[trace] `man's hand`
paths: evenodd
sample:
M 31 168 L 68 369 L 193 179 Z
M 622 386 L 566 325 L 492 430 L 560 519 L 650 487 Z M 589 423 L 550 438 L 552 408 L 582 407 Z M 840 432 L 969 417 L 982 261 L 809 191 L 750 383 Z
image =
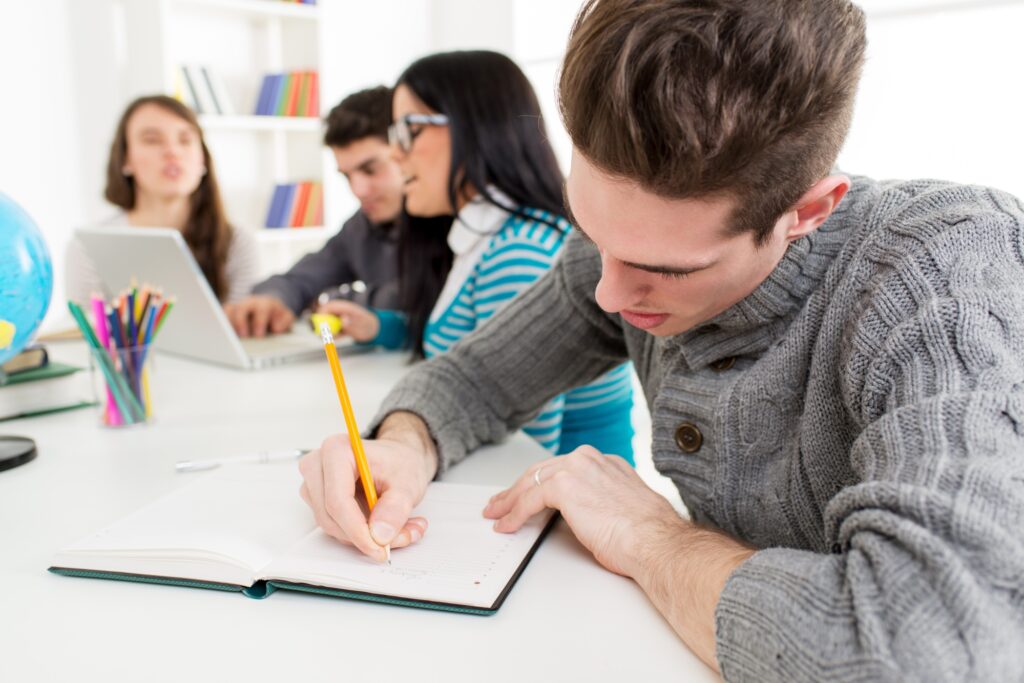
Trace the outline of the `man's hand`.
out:
M 512 487 L 494 496 L 484 511 L 484 517 L 497 520 L 494 528 L 501 532 L 515 532 L 533 515 L 545 508 L 558 509 L 578 539 L 606 569 L 625 576 L 635 577 L 638 572 L 636 561 L 644 530 L 681 519 L 666 499 L 649 488 L 623 458 L 605 455 L 590 446 L 583 446 L 566 455 L 548 459 L 531 466 Z
M 511 488 L 494 496 L 484 511 L 485 517 L 496 519 L 495 530 L 513 533 L 530 517 L 546 507 L 558 509 L 578 539 L 606 569 L 634 579 L 694 653 L 713 669 L 718 670 L 715 654 L 715 613 L 720 595 L 731 573 L 753 554 L 755 550 L 716 530 L 701 528 L 680 517 L 665 498 L 648 488 L 622 458 L 604 455 L 585 445 L 570 454 L 546 460 L 532 466 Z
M 365 511 L 365 502 L 355 461 L 347 435 L 339 434 L 327 438 L 319 449 L 315 449 L 301 459 L 299 465 L 304 481 L 299 494 L 310 507 L 320 528 L 339 541 L 353 545 L 363 553 L 380 561 L 385 561 L 385 544 L 395 549 L 417 542 L 427 530 L 427 519 L 420 517 L 410 517 L 411 511 L 421 500 L 437 469 L 437 455 L 425 424 L 411 413 L 395 413 L 384 420 L 376 440 L 364 440 L 364 447 L 379 498 L 368 520 Z
M 262 337 L 268 334 L 280 334 L 290 330 L 296 319 L 294 313 L 277 297 L 262 295 L 253 295 L 237 303 L 224 305 L 224 310 L 235 332 L 241 337 Z
M 341 334 L 347 335 L 360 342 L 369 342 L 376 338 L 380 329 L 380 321 L 375 313 L 359 305 L 349 301 L 340 299 L 335 299 L 319 305 L 316 312 L 333 314 L 342 320 Z

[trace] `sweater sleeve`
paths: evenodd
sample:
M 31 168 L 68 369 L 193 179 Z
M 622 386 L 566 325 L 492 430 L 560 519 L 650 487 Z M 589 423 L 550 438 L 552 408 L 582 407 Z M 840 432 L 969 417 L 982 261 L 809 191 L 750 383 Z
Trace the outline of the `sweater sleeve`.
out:
M 255 286 L 252 293 L 275 296 L 280 299 L 298 316 L 321 291 L 331 286 L 357 279 L 350 260 L 358 252 L 357 243 L 367 240 L 369 225 L 361 213 L 357 213 L 347 220 L 338 233 L 329 239 L 322 249 L 305 255 L 285 273 L 273 276 Z
M 437 443 L 441 459 L 439 473 L 482 444 L 498 441 L 536 415 L 543 405 L 569 387 L 584 384 L 619 364 L 627 355 L 619 320 L 600 311 L 593 299 L 593 291 L 601 271 L 596 251 L 576 235 L 570 237 L 560 260 L 538 282 L 447 352 L 414 368 L 389 394 L 368 431 L 373 434 L 385 416 L 398 410 L 411 411 L 423 418 Z
M 860 288 L 861 304 L 845 327 L 843 346 L 843 396 L 856 436 L 849 457 L 857 481 L 840 489 L 821 513 L 832 554 L 784 548 L 763 549 L 733 572 L 722 593 L 716 616 L 717 658 L 728 681 L 907 680 L 926 681 L 1021 680 L 1024 675 L 1024 435 L 1024 267 L 1022 263 L 1022 222 L 1003 214 L 932 227 L 932 237 L 919 244 L 900 243 L 899 248 L 870 246 L 875 275 Z

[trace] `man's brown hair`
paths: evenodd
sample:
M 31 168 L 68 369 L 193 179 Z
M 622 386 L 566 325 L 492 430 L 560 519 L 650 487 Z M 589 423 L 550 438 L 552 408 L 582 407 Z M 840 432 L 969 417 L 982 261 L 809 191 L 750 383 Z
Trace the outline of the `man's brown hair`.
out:
M 590 0 L 582 7 L 572 30 L 560 78 L 559 104 L 564 122 L 577 151 L 606 173 L 637 182 L 646 190 L 666 198 L 731 197 L 738 201 L 729 226 L 735 232 L 753 231 L 757 244 L 765 243 L 775 223 L 813 184 L 828 174 L 837 157 L 848 130 L 866 45 L 863 12 L 846 0 Z
M 190 199 L 190 210 L 182 235 L 215 295 L 222 301 L 227 297 L 229 286 L 226 275 L 226 261 L 233 234 L 223 206 L 214 165 L 197 119 L 192 110 L 174 98 L 162 95 L 151 95 L 138 98 L 128 105 L 118 122 L 107 162 L 107 178 L 104 196 L 111 203 L 129 212 L 135 207 L 137 196 L 134 177 L 123 173 L 128 151 L 128 124 L 134 113 L 142 106 L 151 105 L 157 106 L 177 116 L 192 126 L 198 135 L 206 171 Z
M 392 89 L 385 86 L 377 86 L 352 93 L 346 97 L 330 111 L 325 120 L 326 126 L 324 137 L 324 145 L 335 148 L 341 148 L 367 137 L 375 137 L 387 143 L 388 139 L 388 128 L 391 122 Z

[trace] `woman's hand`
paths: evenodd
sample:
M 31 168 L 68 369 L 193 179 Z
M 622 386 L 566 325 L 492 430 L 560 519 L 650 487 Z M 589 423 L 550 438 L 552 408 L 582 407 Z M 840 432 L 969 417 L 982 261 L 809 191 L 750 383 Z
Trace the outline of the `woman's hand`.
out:
M 376 338 L 380 329 L 380 321 L 375 313 L 359 305 L 349 301 L 338 299 L 329 301 L 318 306 L 316 310 L 317 313 L 328 313 L 339 317 L 342 322 L 340 334 L 347 335 L 360 342 L 369 342 Z

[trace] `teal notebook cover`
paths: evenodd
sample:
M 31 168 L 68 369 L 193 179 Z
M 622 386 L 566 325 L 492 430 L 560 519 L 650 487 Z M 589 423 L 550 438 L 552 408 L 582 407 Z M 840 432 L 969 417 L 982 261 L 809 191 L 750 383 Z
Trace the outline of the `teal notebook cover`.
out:
M 166 585 L 241 593 L 249 598 L 262 600 L 278 590 L 287 590 L 338 598 L 359 600 L 389 605 L 450 612 L 482 616 L 494 615 L 502 605 L 558 517 L 556 513 L 550 517 L 540 534 L 491 607 L 481 607 L 444 602 L 424 600 L 416 600 L 386 595 L 278 580 L 260 581 L 248 586 L 180 578 L 61 567 L 49 567 L 48 572 L 64 576 Z

